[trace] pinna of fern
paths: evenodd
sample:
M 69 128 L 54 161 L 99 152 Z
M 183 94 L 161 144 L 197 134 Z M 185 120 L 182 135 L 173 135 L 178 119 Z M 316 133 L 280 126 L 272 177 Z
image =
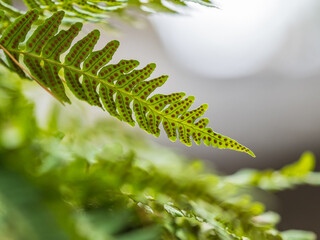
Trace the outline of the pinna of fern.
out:
M 159 94 L 152 95 L 153 91 L 164 84 L 168 77 L 164 75 L 151 80 L 147 80 L 157 66 L 152 63 L 141 69 L 136 69 L 140 62 L 134 60 L 122 60 L 116 64 L 108 64 L 119 46 L 119 41 L 111 41 L 101 50 L 93 51 L 100 34 L 98 30 L 94 30 L 72 45 L 74 39 L 79 33 L 82 27 L 82 23 L 75 23 L 67 30 L 58 30 L 64 15 L 63 11 L 56 12 L 42 24 L 35 29 L 31 36 L 26 37 L 33 23 L 39 18 L 38 10 L 32 10 L 18 18 L 5 30 L 0 40 L 0 46 L 6 55 L 7 67 L 15 71 L 22 77 L 27 73 L 48 91 L 62 102 L 71 103 L 66 94 L 65 84 L 76 97 L 92 105 L 100 107 L 111 115 L 134 126 L 137 121 L 140 128 L 157 137 L 160 135 L 160 123 L 171 141 L 179 140 L 187 146 L 191 146 L 191 137 L 197 145 L 202 142 L 206 145 L 221 148 L 226 148 L 247 153 L 254 157 L 252 151 L 230 138 L 214 132 L 207 126 L 210 121 L 206 118 L 201 118 L 209 106 L 205 103 L 193 110 L 189 110 L 194 101 L 194 96 L 185 97 L 185 93 Z M 67 52 L 63 62 L 60 54 Z M 25 49 L 19 45 L 26 40 Z M 22 61 L 26 65 L 22 67 Z

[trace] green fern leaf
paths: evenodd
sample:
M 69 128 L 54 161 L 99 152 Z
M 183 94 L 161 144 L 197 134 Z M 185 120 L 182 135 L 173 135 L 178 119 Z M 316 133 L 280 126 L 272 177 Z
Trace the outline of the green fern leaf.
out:
M 22 0 L 29 9 L 36 9 L 43 14 L 44 14 L 46 10 L 50 12 L 54 12 L 59 10 L 63 10 L 68 18 L 76 18 L 94 22 L 105 21 L 106 17 L 108 17 L 112 14 L 125 20 L 125 16 L 130 15 L 127 10 L 132 9 L 146 13 L 162 12 L 169 13 L 177 13 L 177 7 L 185 7 L 190 2 L 199 4 L 208 7 L 215 7 L 215 4 L 209 0 L 156 0 L 148 1 L 126 0 L 75 0 L 71 1 L 67 0 Z M 123 15 L 123 11 L 125 11 L 126 15 Z
M 19 44 L 24 41 L 26 36 L 30 29 L 33 22 L 38 19 L 38 15 L 36 11 L 31 11 L 27 13 L 26 14 L 19 17 L 8 27 L 2 35 L 1 42 L 2 46 L 9 49 L 18 49 Z M 22 77 L 26 76 L 25 75 L 23 71 L 20 67 L 15 64 L 11 58 L 7 56 L 7 60 L 10 67 Z M 18 59 L 19 53 L 15 52 L 12 52 L 12 56 L 16 59 Z
M 2 22 L 5 16 L 5 15 L 4 11 L 0 10 L 0 22 Z
M 25 4 L 31 9 L 37 9 L 42 7 L 34 0 L 24 0 Z
M 67 0 L 23 0 L 23 1 L 28 9 L 37 9 L 41 15 L 45 15 L 49 12 L 64 11 L 66 15 L 65 22 L 73 22 L 75 17 L 76 19 L 94 22 L 102 22 L 106 25 L 106 19 L 111 16 L 115 16 L 119 19 L 129 22 L 135 21 L 135 16 L 130 13 L 134 10 L 143 13 L 156 13 L 160 12 L 167 13 L 179 13 L 179 7 L 188 7 L 187 3 L 194 3 L 209 7 L 216 7 L 215 3 L 214 3 L 209 0 L 156 0 L 148 1 L 126 0 L 75 0 L 71 1 Z M 0 10 L 4 10 L 9 17 L 16 18 L 23 14 L 20 10 L 7 3 L 4 1 L 0 1 Z M 112 25 L 108 26 L 112 28 Z
M 38 12 L 34 10 L 20 17 L 5 31 L 0 40 L 3 49 L 13 57 L 15 62 L 7 55 L 8 66 L 15 71 L 25 72 L 21 70 L 21 64 L 17 65 L 20 55 L 33 77 L 49 89 L 59 99 L 64 102 L 71 103 L 66 93 L 62 78 L 64 78 L 67 86 L 76 97 L 87 102 L 92 105 L 97 106 L 107 111 L 113 116 L 133 126 L 137 123 L 145 131 L 158 137 L 160 133 L 160 127 L 161 123 L 170 140 L 176 141 L 178 137 L 180 141 L 188 146 L 192 145 L 191 138 L 198 144 L 204 143 L 209 146 L 232 149 L 245 152 L 254 156 L 252 151 L 232 139 L 214 132 L 208 126 L 209 120 L 202 117 L 209 105 L 204 104 L 193 110 L 189 110 L 195 98 L 191 96 L 184 98 L 185 93 L 175 93 L 167 95 L 159 94 L 151 96 L 154 91 L 165 83 L 168 77 L 164 75 L 151 80 L 147 80 L 155 69 L 156 64 L 149 64 L 141 69 L 135 69 L 140 62 L 133 60 L 122 60 L 116 64 L 109 64 L 119 45 L 119 41 L 112 41 L 100 50 L 91 52 L 99 39 L 99 30 L 94 30 L 76 43 L 72 45 L 73 40 L 81 30 L 82 23 L 74 23 L 68 30 L 57 31 L 62 20 L 64 13 L 60 12 L 55 13 L 36 29 L 26 42 L 26 49 L 21 48 L 19 44 L 23 42 L 32 24 L 38 17 Z M 61 54 L 67 52 L 63 62 Z

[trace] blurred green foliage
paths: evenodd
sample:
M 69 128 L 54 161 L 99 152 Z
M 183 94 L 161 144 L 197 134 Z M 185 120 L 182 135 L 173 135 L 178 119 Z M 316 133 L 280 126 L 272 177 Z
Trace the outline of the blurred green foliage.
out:
M 320 174 L 313 172 L 315 161 L 312 153 L 305 153 L 298 162 L 276 171 L 243 170 L 231 176 L 221 176 L 203 165 L 201 161 L 188 161 L 183 157 L 146 141 L 138 134 L 132 130 L 123 129 L 120 123 L 109 120 L 97 122 L 91 126 L 82 123 L 77 115 L 70 116 L 60 115 L 59 107 L 54 108 L 49 118 L 48 128 L 40 129 L 34 115 L 34 105 L 21 92 L 22 80 L 16 79 L 16 75 L 1 69 L 0 82 L 0 240 L 16 239 L 31 240 L 44 239 L 141 240 L 170 239 L 276 239 L 293 240 L 298 239 L 313 240 L 317 238 L 313 233 L 295 230 L 283 232 L 276 230 L 276 225 L 280 219 L 279 215 L 273 212 L 266 211 L 264 205 L 254 200 L 251 194 L 256 188 L 275 191 L 285 189 L 300 184 L 320 185 Z

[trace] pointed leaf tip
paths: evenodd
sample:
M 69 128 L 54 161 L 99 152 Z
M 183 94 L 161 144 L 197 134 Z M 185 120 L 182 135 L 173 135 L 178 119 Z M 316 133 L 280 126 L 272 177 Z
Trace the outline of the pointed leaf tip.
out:
M 250 151 L 246 152 L 254 158 L 257 156 L 250 150 L 248 150 Z

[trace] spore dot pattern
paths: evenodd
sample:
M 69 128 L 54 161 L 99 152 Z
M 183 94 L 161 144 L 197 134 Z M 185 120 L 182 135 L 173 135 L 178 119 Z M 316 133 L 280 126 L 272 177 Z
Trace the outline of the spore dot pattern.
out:
M 82 23 L 74 23 L 69 29 L 58 31 L 64 15 L 61 11 L 55 13 L 34 30 L 33 34 L 26 40 L 26 50 L 19 50 L 19 44 L 23 42 L 33 23 L 38 17 L 37 11 L 33 10 L 17 19 L 2 35 L 0 41 L 19 61 L 19 55 L 23 56 L 23 61 L 33 75 L 48 88 L 52 91 L 55 96 L 64 102 L 71 103 L 66 93 L 65 84 L 78 99 L 88 102 L 91 105 L 100 107 L 111 115 L 133 126 L 137 123 L 141 129 L 158 137 L 162 127 L 170 140 L 175 141 L 179 138 L 180 141 L 188 146 L 192 146 L 192 140 L 197 144 L 205 143 L 205 145 L 242 151 L 254 156 L 250 150 L 232 139 L 214 132 L 208 127 L 209 119 L 202 117 L 209 106 L 205 103 L 195 109 L 190 110 L 195 100 L 193 96 L 185 97 L 185 93 L 159 94 L 153 94 L 155 90 L 163 85 L 167 80 L 169 76 L 163 75 L 148 81 L 156 66 L 153 62 L 140 69 L 136 69 L 140 63 L 135 60 L 121 60 L 115 64 L 109 64 L 119 46 L 119 42 L 115 40 L 108 43 L 100 50 L 93 51 L 101 34 L 98 30 L 94 30 L 73 44 L 82 27 Z M 20 67 L 11 64 L 10 68 Z M 67 51 L 65 57 L 60 56 Z

